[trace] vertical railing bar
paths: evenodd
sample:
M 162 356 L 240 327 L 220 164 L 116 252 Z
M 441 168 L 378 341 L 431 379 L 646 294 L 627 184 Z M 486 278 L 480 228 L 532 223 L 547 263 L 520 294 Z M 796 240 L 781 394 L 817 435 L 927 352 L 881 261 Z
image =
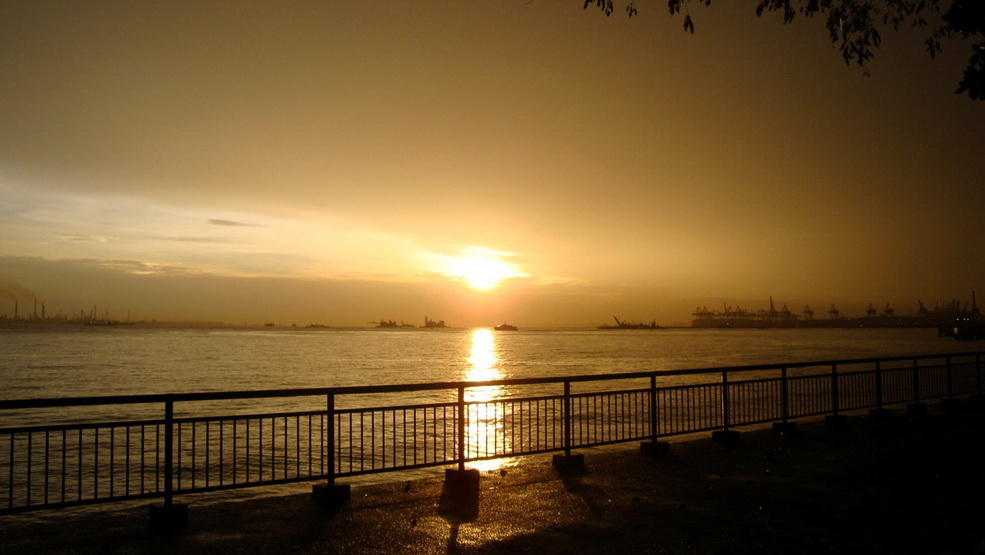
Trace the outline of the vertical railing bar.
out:
M 412 450 L 413 462 L 414 465 L 418 464 L 418 428 L 417 424 L 418 420 L 418 410 L 412 408 L 411 416 L 412 430 L 413 428 L 412 439 L 413 446 Z M 425 439 L 425 451 L 426 449 L 426 437 Z
M 220 420 L 215 424 L 218 424 L 219 430 L 219 486 L 226 484 L 226 437 L 225 439 L 226 431 L 226 420 Z
M 162 453 L 161 444 L 161 427 L 158 422 L 155 426 L 155 473 L 155 485 L 154 492 L 161 492 L 161 457 Z
M 457 405 L 458 431 L 457 437 L 459 450 L 458 451 L 458 470 L 463 473 L 465 468 L 466 446 L 465 401 L 465 386 L 458 386 L 458 401 Z
M 67 434 L 67 430 L 63 428 L 62 430 L 61 445 L 62 456 L 61 467 L 61 493 L 60 500 L 63 504 L 66 500 L 68 484 L 67 467 L 68 445 Z
M 729 413 L 730 408 L 729 403 L 728 371 L 722 371 L 722 391 L 721 396 L 722 416 L 723 430 L 727 432 L 729 429 L 730 420 Z
M 310 413 L 307 417 L 308 422 L 307 427 L 307 431 L 308 447 L 307 451 L 308 459 L 308 466 L 307 475 L 310 477 L 313 473 L 313 461 L 314 457 L 313 448 L 313 435 L 312 416 Z
M 233 419 L 232 422 L 233 426 L 232 433 L 232 440 L 231 471 L 231 484 L 237 484 L 237 459 L 238 451 L 237 447 L 238 439 L 238 433 L 237 429 L 238 419 Z
M 360 455 L 359 460 L 360 470 L 364 470 L 365 466 L 365 450 L 364 446 L 365 434 L 364 417 L 365 413 L 360 411 L 359 416 L 359 427 L 360 447 L 359 451 Z
M 175 434 L 175 446 L 177 450 L 177 454 L 175 456 L 175 471 L 176 489 L 180 491 L 182 486 L 182 466 L 183 458 L 182 439 L 183 427 L 180 422 L 176 422 L 175 425 L 176 429 Z
M 838 415 L 840 406 L 840 400 L 839 396 L 840 392 L 839 388 L 838 365 L 836 364 L 832 364 L 831 380 L 831 398 L 833 414 Z
M 210 419 L 204 423 L 205 427 L 205 444 L 204 463 L 205 485 L 206 488 L 210 487 L 211 479 L 211 433 L 212 421 Z
M 27 431 L 26 474 L 26 480 L 25 484 L 26 496 L 26 502 L 27 506 L 31 506 L 32 475 L 32 462 L 33 432 Z M 11 456 L 14 455 L 12 451 Z
M 93 462 L 93 498 L 98 500 L 99 496 L 98 494 L 99 464 L 99 428 L 93 428 L 93 445 L 94 449 Z
M 912 361 L 912 366 L 913 372 L 912 376 L 913 384 L 913 403 L 919 403 L 920 399 L 920 386 L 919 363 L 918 359 L 914 358 Z
M 109 488 L 108 497 L 113 497 L 115 485 L 115 435 L 116 427 L 110 425 L 109 430 L 110 436 L 108 461 L 109 463 Z
M 190 487 L 194 488 L 196 484 L 196 443 L 197 445 L 196 436 L 197 426 L 195 422 L 190 423 L 191 431 L 191 445 L 190 478 Z M 179 448 L 180 450 L 180 443 Z
M 565 456 L 571 456 L 571 408 L 570 381 L 566 380 L 563 383 L 562 421 L 562 439 Z
M 877 408 L 881 410 L 883 407 L 883 382 L 882 378 L 881 365 L 880 361 L 876 361 L 875 366 L 876 388 L 876 402 Z
M 125 428 L 126 432 L 125 453 L 125 495 L 130 495 L 131 462 L 131 439 L 132 427 L 128 424 Z
M 335 442 L 335 397 L 334 393 L 328 393 L 326 397 L 326 416 L 327 454 L 327 479 L 329 487 L 334 486 L 336 473 Z
M 952 365 L 951 356 L 945 356 L 946 364 L 946 390 L 947 398 L 949 399 L 953 397 L 953 386 Z
M 781 419 L 783 423 L 787 423 L 789 415 L 789 400 L 788 396 L 789 392 L 788 375 L 787 367 L 785 366 L 781 368 Z
M 44 504 L 48 504 L 49 500 L 49 471 L 50 449 L 50 431 L 45 431 L 45 449 L 44 478 Z

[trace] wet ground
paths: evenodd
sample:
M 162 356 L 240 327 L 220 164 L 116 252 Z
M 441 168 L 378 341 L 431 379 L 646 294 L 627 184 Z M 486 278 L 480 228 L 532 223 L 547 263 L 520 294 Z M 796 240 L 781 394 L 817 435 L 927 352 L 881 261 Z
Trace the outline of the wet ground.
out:
M 430 478 L 353 488 L 351 501 L 337 511 L 322 507 L 305 494 L 206 505 L 191 497 L 188 526 L 167 533 L 150 528 L 145 507 L 117 510 L 108 505 L 103 512 L 50 511 L 27 518 L 17 515 L 0 517 L 0 553 L 38 553 L 515 553 L 647 553 L 730 554 L 851 553 L 884 554 L 985 553 L 985 415 L 964 404 L 959 414 L 931 405 L 927 416 L 909 416 L 901 409 L 886 422 L 876 422 L 867 415 L 853 415 L 846 428 L 835 428 L 818 421 L 800 423 L 800 433 L 779 435 L 768 429 L 742 432 L 739 446 L 713 442 L 708 433 L 672 442 L 670 455 L 644 457 L 636 444 L 584 451 L 586 472 L 558 474 L 548 457 L 521 459 L 519 466 L 482 473 L 479 496 L 453 495 L 446 489 L 440 469 Z

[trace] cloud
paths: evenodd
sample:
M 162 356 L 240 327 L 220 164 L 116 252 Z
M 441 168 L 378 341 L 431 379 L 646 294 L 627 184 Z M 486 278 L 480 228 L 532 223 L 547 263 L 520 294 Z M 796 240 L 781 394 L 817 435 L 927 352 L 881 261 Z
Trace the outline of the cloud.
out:
M 170 276 L 185 275 L 197 275 L 203 273 L 198 271 L 181 266 L 171 265 L 163 265 L 131 260 L 106 260 L 96 262 L 96 265 L 103 268 L 116 269 L 132 274 L 145 275 L 166 275 Z
M 253 224 L 234 221 L 230 220 L 220 219 L 209 219 L 208 223 L 212 225 L 220 226 L 243 227 L 267 227 L 259 224 Z
M 181 243 L 229 243 L 232 242 L 226 239 L 222 239 L 211 237 L 182 236 L 177 237 L 155 236 L 153 239 L 163 241 Z
M 81 234 L 59 233 L 51 233 L 49 235 L 59 241 L 65 242 L 88 243 L 105 243 L 109 240 L 105 236 Z

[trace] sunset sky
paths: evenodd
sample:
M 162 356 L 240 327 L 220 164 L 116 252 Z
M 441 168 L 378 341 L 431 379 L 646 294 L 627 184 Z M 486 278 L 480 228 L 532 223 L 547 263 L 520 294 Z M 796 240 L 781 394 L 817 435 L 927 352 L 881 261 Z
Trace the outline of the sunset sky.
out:
M 36 297 L 50 315 L 97 308 L 117 318 L 359 326 L 384 318 L 421 324 L 425 315 L 454 325 L 589 326 L 620 319 L 689 324 L 695 306 L 765 308 L 771 297 L 798 312 L 807 304 L 824 313 L 833 302 L 849 317 L 890 302 L 899 314 L 916 314 L 918 298 L 928 304 L 985 293 L 982 214 L 985 203 L 985 104 L 953 93 L 971 51 L 967 43 L 949 42 L 936 62 L 923 51 L 921 32 L 888 33 L 868 75 L 842 61 L 819 18 L 783 26 L 778 16 L 756 17 L 752 1 L 690 7 L 697 33 L 688 34 L 662 1 L 637 1 L 638 17 L 607 16 L 577 0 L 385 2 L 0 1 L 0 315 L 32 309 Z

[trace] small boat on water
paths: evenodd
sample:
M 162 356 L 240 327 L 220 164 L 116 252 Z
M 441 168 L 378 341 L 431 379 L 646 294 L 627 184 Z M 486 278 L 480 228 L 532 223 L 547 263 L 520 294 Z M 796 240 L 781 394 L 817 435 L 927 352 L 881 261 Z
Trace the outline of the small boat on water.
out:
M 515 331 L 519 329 L 515 326 L 510 324 L 504 323 L 494 327 L 494 330 L 499 331 Z

